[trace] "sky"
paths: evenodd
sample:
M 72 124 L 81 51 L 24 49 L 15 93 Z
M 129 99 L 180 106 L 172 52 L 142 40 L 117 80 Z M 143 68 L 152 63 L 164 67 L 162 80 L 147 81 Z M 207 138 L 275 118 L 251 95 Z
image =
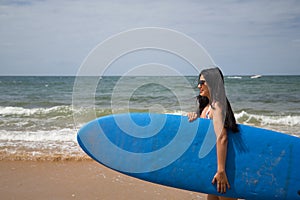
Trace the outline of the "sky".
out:
M 238 0 L 216 1 L 187 0 L 183 1 L 175 0 L 158 1 L 154 0 L 121 0 L 117 1 L 113 0 L 108 1 L 100 0 L 0 0 L 0 75 L 76 75 L 83 62 L 94 48 L 100 43 L 114 35 L 131 29 L 147 27 L 159 27 L 178 31 L 192 38 L 204 47 L 214 61 L 222 70 L 225 75 L 251 75 L 255 74 L 270 75 L 300 75 L 300 0 L 264 0 L 242 1 Z

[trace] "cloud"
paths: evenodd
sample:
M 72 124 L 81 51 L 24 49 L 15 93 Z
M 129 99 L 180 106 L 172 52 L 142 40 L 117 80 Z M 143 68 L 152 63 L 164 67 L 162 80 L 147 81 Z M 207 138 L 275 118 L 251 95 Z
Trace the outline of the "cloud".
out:
M 270 73 L 270 65 L 278 67 L 288 62 L 280 60 L 281 53 L 286 52 L 285 58 L 289 60 L 289 65 L 294 69 L 299 63 L 299 45 L 294 45 L 300 36 L 300 1 L 289 0 L 285 1 L 228 1 L 224 2 L 216 1 L 173 1 L 169 0 L 163 1 L 100 1 L 96 0 L 86 1 L 81 0 L 41 1 L 37 0 L 27 1 L 0 1 L 0 47 L 1 73 L 6 74 L 22 73 L 39 74 L 49 73 L 54 74 L 75 74 L 82 60 L 87 56 L 88 52 L 100 42 L 114 34 L 128 29 L 147 26 L 156 26 L 170 28 L 184 33 L 192 37 L 204 46 L 219 65 L 224 67 L 227 72 L 235 72 L 234 67 L 247 66 L 237 73 L 255 73 L 250 70 L 251 65 L 256 65 L 259 71 Z M 281 49 L 281 51 L 275 51 L 271 49 Z M 19 70 L 21 65 L 24 70 Z

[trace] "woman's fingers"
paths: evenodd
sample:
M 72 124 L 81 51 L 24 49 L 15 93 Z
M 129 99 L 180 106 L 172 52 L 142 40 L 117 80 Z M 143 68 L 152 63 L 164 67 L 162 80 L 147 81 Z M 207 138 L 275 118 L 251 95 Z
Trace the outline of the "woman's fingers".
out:
M 226 184 L 228 188 L 229 189 L 230 189 L 230 185 L 228 181 L 227 184 Z
M 193 121 L 197 118 L 197 114 L 195 112 L 191 112 L 187 114 L 189 122 Z
M 212 184 L 215 184 L 216 180 L 216 177 L 214 177 L 212 181 Z
M 218 182 L 217 185 L 217 191 L 220 193 L 226 193 L 226 186 L 228 186 L 224 183 Z
M 212 182 L 212 184 L 215 184 L 216 182 L 217 187 L 217 191 L 220 193 L 226 193 L 228 187 L 228 189 L 230 189 L 230 185 L 227 179 L 227 177 L 223 177 L 219 175 L 221 174 L 216 174 L 213 179 Z

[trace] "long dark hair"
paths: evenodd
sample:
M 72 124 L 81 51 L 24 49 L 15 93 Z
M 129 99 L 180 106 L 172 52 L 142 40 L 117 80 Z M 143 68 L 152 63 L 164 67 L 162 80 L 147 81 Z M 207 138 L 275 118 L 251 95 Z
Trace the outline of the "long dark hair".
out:
M 213 103 L 214 102 L 224 102 L 224 107 L 226 107 L 226 113 L 224 123 L 224 127 L 228 130 L 230 130 L 235 133 L 239 132 L 238 125 L 237 125 L 235 117 L 230 104 L 227 98 L 225 93 L 224 82 L 224 78 L 223 74 L 219 68 L 213 68 L 209 69 L 206 69 L 202 71 L 199 75 L 198 79 L 199 81 L 201 75 L 203 75 L 206 81 L 207 85 L 209 89 L 211 98 L 209 99 L 206 97 L 199 95 L 197 98 L 199 105 L 199 112 L 198 110 L 199 117 L 204 109 L 209 103 L 214 110 Z

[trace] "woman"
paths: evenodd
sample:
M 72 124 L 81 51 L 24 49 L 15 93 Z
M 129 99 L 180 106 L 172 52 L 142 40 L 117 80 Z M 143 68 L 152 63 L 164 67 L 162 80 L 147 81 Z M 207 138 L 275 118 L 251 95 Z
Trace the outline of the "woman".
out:
M 227 98 L 225 93 L 224 82 L 224 78 L 222 73 L 219 68 L 210 68 L 202 71 L 199 76 L 198 81 L 198 86 L 200 93 L 197 98 L 199 103 L 199 107 L 197 112 L 192 113 L 188 113 L 188 118 L 190 122 L 193 121 L 199 117 L 204 118 L 212 119 L 213 121 L 214 128 L 217 138 L 216 142 L 217 154 L 217 171 L 212 181 L 212 184 L 217 184 L 217 191 L 220 193 L 225 193 L 227 189 L 230 189 L 230 185 L 228 181 L 225 169 L 226 165 L 227 147 L 228 142 L 227 135 L 227 130 L 235 133 L 239 131 L 236 122 L 234 115 L 229 102 Z M 235 199 L 233 198 L 229 198 L 208 194 L 207 199 L 212 200 Z

